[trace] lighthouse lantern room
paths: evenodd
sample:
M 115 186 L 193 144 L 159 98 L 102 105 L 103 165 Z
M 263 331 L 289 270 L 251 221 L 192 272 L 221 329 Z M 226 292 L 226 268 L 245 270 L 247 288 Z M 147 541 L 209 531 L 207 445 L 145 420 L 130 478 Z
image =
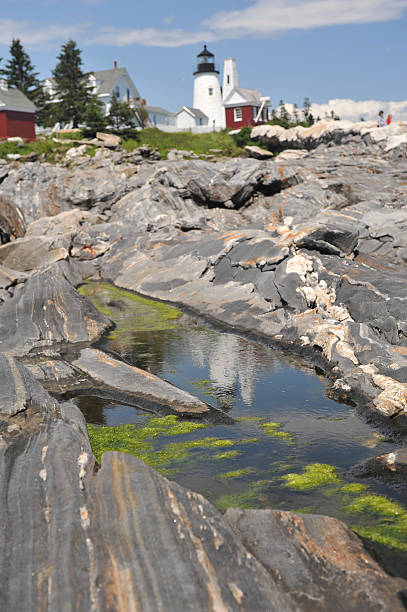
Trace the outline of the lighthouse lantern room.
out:
M 216 70 L 214 54 L 209 51 L 205 44 L 203 50 L 197 57 L 197 67 L 194 73 L 194 86 L 193 107 L 200 110 L 208 116 L 209 120 L 209 125 L 215 130 L 223 129 L 225 126 L 225 114 L 223 105 L 221 88 L 218 76 L 220 72 Z

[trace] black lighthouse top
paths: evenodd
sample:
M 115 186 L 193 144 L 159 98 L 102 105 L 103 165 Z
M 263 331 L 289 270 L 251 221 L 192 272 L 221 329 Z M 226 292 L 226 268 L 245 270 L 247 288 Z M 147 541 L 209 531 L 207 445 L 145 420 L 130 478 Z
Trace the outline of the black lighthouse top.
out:
M 219 71 L 215 69 L 215 58 L 214 54 L 209 51 L 208 50 L 205 44 L 202 52 L 197 55 L 197 68 L 194 74 L 212 72 L 219 74 Z

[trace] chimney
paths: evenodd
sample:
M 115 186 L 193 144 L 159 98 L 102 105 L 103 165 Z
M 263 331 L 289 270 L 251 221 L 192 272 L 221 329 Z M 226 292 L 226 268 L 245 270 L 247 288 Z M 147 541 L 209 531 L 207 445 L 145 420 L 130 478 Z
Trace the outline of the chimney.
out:
M 114 70 L 117 70 L 117 62 L 115 59 L 114 64 Z

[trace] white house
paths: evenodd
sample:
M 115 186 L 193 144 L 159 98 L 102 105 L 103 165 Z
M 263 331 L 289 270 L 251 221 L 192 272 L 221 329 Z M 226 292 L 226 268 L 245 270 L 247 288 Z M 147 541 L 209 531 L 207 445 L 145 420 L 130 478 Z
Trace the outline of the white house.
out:
M 88 73 L 88 84 L 91 90 L 104 105 L 106 116 L 109 112 L 113 94 L 115 93 L 120 101 L 127 101 L 131 106 L 140 104 L 140 95 L 130 76 L 125 68 L 118 68 L 116 62 L 114 62 L 114 68 L 108 70 L 96 71 Z M 43 81 L 43 90 L 57 102 L 56 95 L 56 83 L 54 78 L 48 78 Z
M 160 107 L 145 105 L 144 107 L 148 114 L 149 123 L 151 127 L 156 127 L 164 130 L 167 128 L 176 127 L 176 114 L 166 110 Z
M 198 131 L 200 130 L 195 128 L 203 127 L 204 128 L 208 126 L 209 120 L 208 116 L 203 112 L 199 109 L 184 106 L 175 114 L 176 118 L 176 127 L 180 129 Z

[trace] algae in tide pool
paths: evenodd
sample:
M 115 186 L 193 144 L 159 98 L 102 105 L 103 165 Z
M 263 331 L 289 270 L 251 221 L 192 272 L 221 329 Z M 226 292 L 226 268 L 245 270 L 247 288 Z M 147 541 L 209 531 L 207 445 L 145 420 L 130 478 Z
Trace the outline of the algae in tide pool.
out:
M 315 488 L 326 484 L 339 483 L 340 480 L 336 472 L 336 467 L 326 464 L 315 463 L 306 466 L 303 474 L 293 473 L 287 474 L 281 478 L 286 481 L 285 486 L 299 491 L 303 491 Z
M 189 452 L 196 449 L 203 450 L 217 450 L 236 445 L 236 441 L 221 438 L 207 437 L 196 440 L 185 440 L 181 442 L 171 442 L 158 448 L 155 444 L 157 438 L 165 439 L 165 437 L 180 436 L 191 433 L 210 426 L 201 423 L 182 421 L 175 414 L 164 417 L 155 417 L 149 418 L 144 426 L 128 425 L 113 427 L 104 427 L 88 425 L 88 429 L 92 450 L 98 462 L 100 462 L 102 454 L 107 451 L 116 450 L 135 455 L 149 465 L 161 471 L 166 467 L 173 464 L 179 464 L 185 461 L 197 457 Z
M 364 514 L 363 523 L 365 524 L 352 526 L 355 532 L 365 538 L 392 548 L 407 552 L 407 511 L 399 504 L 380 495 L 367 494 L 356 498 L 344 509 L 348 514 Z M 366 514 L 370 514 L 373 520 L 371 524 L 367 524 Z
M 230 508 L 242 508 L 246 509 L 255 508 L 264 501 L 264 494 L 270 483 L 266 480 L 261 480 L 249 484 L 247 491 L 240 493 L 222 495 L 215 501 L 215 505 L 220 511 L 224 511 Z
M 111 319 L 116 325 L 115 329 L 110 333 L 110 339 L 121 339 L 130 333 L 141 331 L 154 331 L 175 328 L 175 321 L 182 315 L 181 311 L 166 304 L 139 296 L 129 291 L 124 290 L 108 283 L 95 283 L 89 281 L 80 287 L 79 292 L 88 298 L 99 311 Z

